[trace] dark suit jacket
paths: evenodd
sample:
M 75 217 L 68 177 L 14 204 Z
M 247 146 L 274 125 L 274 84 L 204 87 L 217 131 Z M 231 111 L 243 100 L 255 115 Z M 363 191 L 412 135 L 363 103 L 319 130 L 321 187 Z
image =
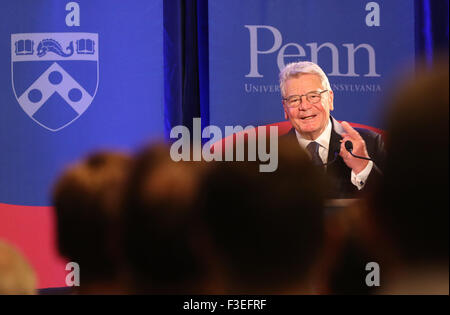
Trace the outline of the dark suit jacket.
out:
M 340 151 L 340 141 L 342 138 L 341 134 L 346 132 L 340 123 L 330 116 L 332 126 L 327 163 L 326 173 L 329 181 L 329 185 L 328 198 L 356 198 L 361 197 L 361 194 L 371 189 L 374 185 L 382 176 L 382 170 L 384 166 L 385 154 L 384 144 L 381 135 L 367 129 L 355 128 L 364 140 L 366 144 L 367 151 L 374 164 L 372 169 L 363 189 L 359 190 L 351 181 L 351 170 L 344 162 L 338 154 L 334 162 L 332 162 L 335 157 L 335 153 Z M 295 129 L 293 128 L 284 136 L 296 138 Z

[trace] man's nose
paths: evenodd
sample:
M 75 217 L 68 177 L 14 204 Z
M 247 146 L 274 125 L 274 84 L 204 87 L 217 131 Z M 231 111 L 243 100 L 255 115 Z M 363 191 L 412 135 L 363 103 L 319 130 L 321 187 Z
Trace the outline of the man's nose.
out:
M 301 101 L 299 106 L 298 109 L 301 110 L 307 110 L 311 108 L 312 106 L 312 105 L 307 99 L 305 95 L 302 95 L 300 101 Z

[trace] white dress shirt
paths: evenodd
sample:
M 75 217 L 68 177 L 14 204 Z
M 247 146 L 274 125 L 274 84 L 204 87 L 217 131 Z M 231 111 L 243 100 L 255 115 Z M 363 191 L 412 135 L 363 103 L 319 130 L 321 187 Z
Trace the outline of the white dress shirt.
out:
M 314 141 L 319 144 L 319 155 L 323 163 L 325 164 L 327 163 L 329 148 L 329 144 L 331 136 L 332 126 L 331 122 L 329 120 L 326 128 L 318 138 L 314 140 L 304 139 L 295 129 L 297 139 L 299 143 L 302 148 L 306 149 L 308 144 Z M 360 190 L 363 188 L 371 171 L 374 163 L 370 160 L 366 167 L 359 173 L 355 174 L 353 170 L 351 172 L 350 177 L 352 184 L 356 186 Z M 305 151 L 309 154 L 307 150 Z

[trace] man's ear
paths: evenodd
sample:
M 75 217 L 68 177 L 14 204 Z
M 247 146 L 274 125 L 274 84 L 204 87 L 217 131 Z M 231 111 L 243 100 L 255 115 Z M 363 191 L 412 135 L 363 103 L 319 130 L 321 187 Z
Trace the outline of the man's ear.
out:
M 330 90 L 329 93 L 329 109 L 331 112 L 334 108 L 334 95 L 333 91 Z
M 289 120 L 289 116 L 288 115 L 285 107 L 283 106 L 285 120 Z

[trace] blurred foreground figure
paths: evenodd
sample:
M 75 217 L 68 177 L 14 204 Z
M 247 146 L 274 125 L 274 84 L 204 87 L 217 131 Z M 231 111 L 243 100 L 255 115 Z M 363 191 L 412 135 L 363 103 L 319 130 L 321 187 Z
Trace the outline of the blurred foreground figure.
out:
M 136 293 L 155 294 L 202 294 L 207 292 L 208 281 L 214 281 L 209 272 L 209 259 L 205 256 L 210 252 L 207 245 L 207 237 L 203 234 L 204 229 L 198 216 L 196 200 L 198 193 L 198 184 L 201 174 L 201 163 L 191 162 L 175 162 L 171 159 L 168 146 L 163 144 L 156 144 L 146 148 L 137 155 L 127 188 L 124 204 L 125 247 L 136 288 Z
M 18 294 L 23 295 L 36 294 L 37 282 L 33 269 L 22 255 L 12 246 L 0 240 L 0 295 L 11 294 Z
M 207 171 L 200 190 L 202 215 L 212 239 L 215 261 L 211 262 L 216 264 L 224 277 L 223 282 L 224 294 L 304 294 L 317 293 L 315 280 L 318 270 L 314 267 L 320 267 L 317 263 L 322 246 L 324 227 L 324 217 L 323 208 L 326 189 L 323 175 L 318 168 L 314 167 L 306 152 L 295 143 L 295 139 L 284 138 L 279 141 L 278 169 L 271 173 L 260 173 L 258 161 L 232 162 L 213 162 Z
M 115 294 L 127 292 L 127 286 L 121 260 L 122 254 L 120 235 L 121 198 L 123 193 L 123 186 L 131 164 L 131 158 L 121 153 L 102 152 L 93 154 L 67 169 L 58 180 L 54 189 L 53 200 L 56 212 L 59 252 L 70 261 L 78 263 L 80 268 L 80 285 L 76 293 L 89 294 Z
M 449 75 L 447 54 L 446 61 L 431 70 L 417 70 L 414 81 L 409 82 L 396 91 L 391 104 L 391 111 L 388 117 L 387 150 L 389 152 L 383 182 L 369 202 L 369 217 L 363 230 L 370 231 L 371 227 L 375 226 L 369 246 L 379 250 L 381 277 L 380 293 L 391 294 L 449 294 L 448 256 L 449 248 Z

